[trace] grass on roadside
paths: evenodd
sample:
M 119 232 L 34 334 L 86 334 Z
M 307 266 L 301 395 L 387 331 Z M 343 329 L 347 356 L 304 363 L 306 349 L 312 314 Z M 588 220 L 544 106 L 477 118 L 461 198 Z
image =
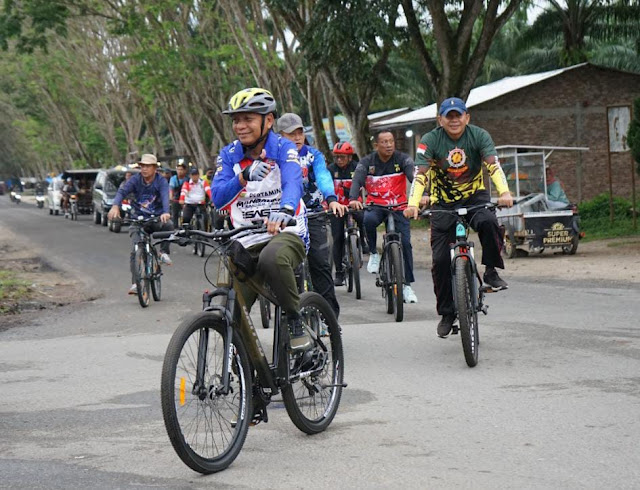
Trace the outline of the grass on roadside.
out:
M 19 278 L 16 272 L 8 270 L 0 269 L 0 315 L 14 312 L 16 307 L 15 305 L 21 301 L 29 298 L 32 292 L 29 282 Z

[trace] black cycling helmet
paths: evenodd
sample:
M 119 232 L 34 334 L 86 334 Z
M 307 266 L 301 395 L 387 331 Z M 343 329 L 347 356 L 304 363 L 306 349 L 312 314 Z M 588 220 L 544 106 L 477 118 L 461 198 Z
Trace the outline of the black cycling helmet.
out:
M 238 113 L 255 113 L 265 115 L 272 113 L 276 114 L 276 102 L 272 94 L 268 90 L 261 88 L 247 88 L 238 92 L 231 97 L 227 109 L 223 111 L 223 114 L 232 115 Z

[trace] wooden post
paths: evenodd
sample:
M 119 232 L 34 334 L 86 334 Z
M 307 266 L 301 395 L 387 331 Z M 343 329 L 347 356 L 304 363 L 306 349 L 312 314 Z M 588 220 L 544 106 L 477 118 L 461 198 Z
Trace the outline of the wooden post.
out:
M 635 175 L 635 163 L 632 152 L 630 150 L 631 173 L 632 197 L 632 206 L 633 224 L 633 228 L 635 232 L 637 230 L 636 201 Z

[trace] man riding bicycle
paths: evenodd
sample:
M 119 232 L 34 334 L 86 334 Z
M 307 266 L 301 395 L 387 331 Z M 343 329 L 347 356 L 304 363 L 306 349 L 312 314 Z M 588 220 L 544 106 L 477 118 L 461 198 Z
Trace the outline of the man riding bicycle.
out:
M 176 167 L 176 174 L 171 177 L 169 181 L 169 195 L 171 208 L 171 215 L 175 229 L 178 228 L 181 210 L 181 206 L 179 202 L 180 193 L 183 185 L 188 179 L 186 173 L 186 166 L 183 162 L 179 162 Z
M 324 199 L 333 215 L 343 217 L 346 207 L 338 202 L 334 190 L 332 178 L 326 166 L 325 159 L 321 152 L 305 143 L 304 128 L 301 117 L 293 113 L 286 113 L 278 120 L 277 125 L 278 132 L 296 145 L 300 162 L 302 168 L 304 191 L 303 200 L 309 212 L 323 212 L 322 203 Z M 307 257 L 313 290 L 317 292 L 326 299 L 338 318 L 340 311 L 340 307 L 335 294 L 335 289 L 332 279 L 327 238 L 326 217 L 319 215 L 308 219 L 308 227 L 310 239 L 310 244 Z
M 134 175 L 119 188 L 115 197 L 107 218 L 111 220 L 120 219 L 120 206 L 124 198 L 133 192 L 137 205 L 131 211 L 132 215 L 146 217 L 159 216 L 160 222 L 149 222 L 144 225 L 144 232 L 151 233 L 157 231 L 170 231 L 174 229 L 169 211 L 169 187 L 165 178 L 157 172 L 159 164 L 154 154 L 144 154 L 139 162 L 140 172 Z M 130 230 L 131 245 L 130 265 L 132 276 L 132 284 L 128 294 L 137 294 L 137 288 L 135 282 L 135 245 L 139 240 L 137 228 L 133 226 Z M 167 265 L 173 265 L 169 255 L 170 251 L 168 242 L 163 242 L 160 247 L 161 252 L 160 261 Z
M 417 219 L 419 202 L 428 183 L 429 201 L 434 209 L 452 209 L 490 202 L 490 196 L 484 185 L 483 164 L 486 168 L 499 194 L 498 205 L 512 206 L 513 202 L 504 173 L 499 163 L 495 146 L 488 132 L 481 128 L 469 124 L 470 116 L 463 100 L 453 97 L 445 100 L 440 107 L 438 119 L 439 127 L 424 135 L 418 146 L 416 160 L 419 170 L 411 189 L 409 205 L 405 211 L 405 216 Z M 437 327 L 437 335 L 446 338 L 452 329 L 455 318 L 451 278 L 450 243 L 455 243 L 455 232 L 456 216 L 444 213 L 436 213 L 431 216 L 432 275 L 437 302 L 437 311 L 442 317 Z M 494 210 L 480 208 L 469 212 L 468 219 L 470 226 L 478 232 L 482 248 L 482 263 L 487 267 L 482 280 L 495 290 L 506 289 L 508 284 L 499 277 L 495 267 L 505 269 L 501 254 L 502 236 Z
M 339 203 L 348 206 L 349 204 L 349 193 L 352 186 L 352 180 L 357 166 L 357 162 L 353 160 L 354 149 L 349 142 L 339 142 L 334 145 L 333 152 L 334 162 L 327 168 L 333 177 L 334 187 L 334 191 Z M 345 216 L 331 216 L 331 222 L 333 241 L 333 256 L 336 272 L 334 283 L 335 287 L 344 285 L 345 275 L 343 268 L 344 243 L 345 239 L 344 234 L 345 225 L 347 220 Z M 354 218 L 360 230 L 360 239 L 362 246 L 362 254 L 368 254 L 369 250 L 366 242 L 363 221 L 363 211 L 355 213 Z
M 403 215 L 407 200 L 406 181 L 413 182 L 414 162 L 409 156 L 396 150 L 394 136 L 389 130 L 381 130 L 375 137 L 375 151 L 365 157 L 358 163 L 353 179 L 349 197 L 350 201 L 349 205 L 353 209 L 363 209 L 363 204 L 358 200 L 362 186 L 367 190 L 367 203 L 385 206 L 398 205 L 391 212 L 375 207 L 366 209 L 364 217 L 364 225 L 371 254 L 367 267 L 368 272 L 376 274 L 379 268 L 380 258 L 376 248 L 377 236 L 377 226 L 385 220 L 388 212 L 393 213 L 397 229 L 401 234 L 402 248 L 404 263 L 404 275 L 403 298 L 405 303 L 417 303 L 417 298 L 410 285 L 414 281 L 413 268 L 413 259 L 409 221 Z
M 299 309 L 299 297 L 294 270 L 304 260 L 309 239 L 306 221 L 306 211 L 302 197 L 303 193 L 302 174 L 296 147 L 293 143 L 272 131 L 276 116 L 276 101 L 268 90 L 260 88 L 247 88 L 232 96 L 224 113 L 232 117 L 232 128 L 237 137 L 235 141 L 223 148 L 218 158 L 221 169 L 215 175 L 212 187 L 212 200 L 217 209 L 229 209 L 231 220 L 234 226 L 248 225 L 257 220 L 266 220 L 267 233 L 249 235 L 238 240 L 257 260 L 257 273 L 271 288 L 286 315 L 291 334 L 291 349 L 296 350 L 307 350 L 311 345 L 311 340 L 305 331 Z M 250 305 L 255 301 L 257 294 L 238 281 L 235 286 L 241 288 Z M 285 227 L 295 217 L 295 226 Z
M 183 220 L 183 224 L 189 224 L 198 206 L 204 208 L 207 198 L 211 200 L 211 191 L 210 187 L 205 180 L 200 178 L 199 170 L 193 167 L 190 172 L 190 179 L 183 184 L 180 195 L 179 202 L 183 207 L 182 214 Z M 207 213 L 204 213 L 205 225 L 206 230 L 207 218 Z

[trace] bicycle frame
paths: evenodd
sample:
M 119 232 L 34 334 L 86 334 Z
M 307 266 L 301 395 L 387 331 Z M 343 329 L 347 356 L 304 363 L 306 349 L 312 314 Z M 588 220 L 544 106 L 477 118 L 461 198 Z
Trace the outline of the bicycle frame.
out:
M 236 290 L 233 285 L 236 268 L 230 259 L 220 256 L 220 260 L 229 261 L 222 266 L 226 269 L 225 285 L 203 294 L 203 310 L 218 314 L 220 321 L 224 322 L 227 335 L 224 349 L 223 385 L 218 389 L 219 394 L 228 394 L 230 381 L 230 362 L 232 355 L 232 330 L 237 330 L 247 350 L 251 365 L 258 375 L 260 389 L 270 390 L 262 395 L 268 399 L 279 392 L 282 387 L 291 381 L 288 362 L 283 372 L 281 365 L 281 357 L 285 352 L 285 340 L 281 323 L 281 308 L 271 290 L 256 279 L 251 277 L 246 279 L 245 284 L 256 293 L 262 296 L 275 305 L 275 311 L 274 338 L 272 350 L 272 363 L 268 360 L 250 315 L 247 300 L 243 295 L 241 290 Z M 198 370 L 198 383 L 203 380 L 206 366 L 199 361 Z M 314 331 L 311 328 L 308 332 L 326 352 L 327 349 Z M 224 305 L 210 305 L 213 298 L 223 296 L 225 300 Z M 296 377 L 306 376 L 307 372 L 296 373 Z

